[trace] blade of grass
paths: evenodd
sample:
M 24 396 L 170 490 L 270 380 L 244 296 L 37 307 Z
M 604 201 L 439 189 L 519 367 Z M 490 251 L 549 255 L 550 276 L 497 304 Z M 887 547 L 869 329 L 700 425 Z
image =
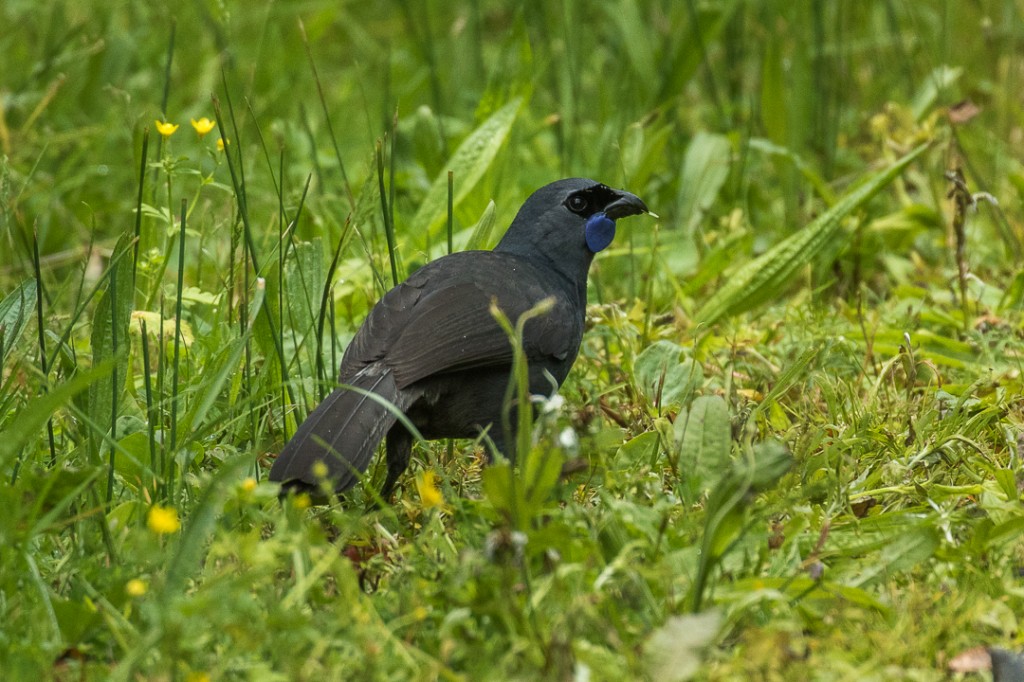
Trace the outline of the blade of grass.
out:
M 326 387 L 328 383 L 328 379 L 323 361 L 323 335 L 326 316 L 330 307 L 332 314 L 332 364 L 335 354 L 333 308 L 331 294 L 335 274 L 342 249 L 351 226 L 351 219 L 347 218 L 330 264 L 321 297 L 321 302 L 317 320 L 316 340 L 317 346 L 317 375 L 319 390 L 319 400 L 322 401 L 326 396 Z
M 36 310 L 39 352 L 40 351 L 39 359 L 43 380 L 40 385 L 40 390 L 45 392 L 49 374 L 46 358 L 45 331 L 43 316 L 43 285 L 41 277 L 41 271 L 38 238 L 38 231 L 33 229 L 33 266 L 36 285 Z M 50 457 L 49 464 L 52 468 L 56 463 L 56 453 L 54 433 L 52 419 L 47 421 L 47 433 Z M 17 465 L 12 475 L 12 482 L 16 480 L 18 468 Z
M 118 379 L 118 329 L 119 321 L 118 316 L 115 312 L 118 308 L 118 287 L 117 276 L 118 268 L 111 268 L 109 279 L 110 283 L 108 291 L 110 299 L 110 309 L 111 355 L 115 360 L 111 373 L 111 394 L 110 427 L 111 442 L 108 457 L 108 471 L 106 497 L 107 504 L 110 505 L 113 499 L 115 465 L 116 437 L 116 432 L 120 387 Z
M 143 136 L 139 174 L 134 233 L 135 237 L 133 252 L 132 283 L 133 298 L 136 287 L 138 260 L 139 262 L 139 250 L 141 242 L 142 206 L 146 172 L 149 141 L 149 133 L 150 129 L 148 125 L 143 129 Z
M 177 423 L 178 407 L 180 400 L 179 390 L 180 370 L 180 348 L 182 335 L 181 331 L 182 299 L 184 287 L 184 273 L 187 200 L 183 199 L 181 203 L 180 228 L 179 233 L 178 273 L 175 307 L 174 334 L 174 342 L 172 358 L 172 378 L 170 402 L 171 407 L 170 440 L 169 452 L 173 463 L 176 458 L 177 448 Z
M 397 286 L 399 282 L 395 244 L 394 226 L 388 204 L 384 181 L 384 164 L 382 140 L 378 139 L 376 145 L 377 172 L 382 215 L 383 217 L 392 277 L 392 286 Z

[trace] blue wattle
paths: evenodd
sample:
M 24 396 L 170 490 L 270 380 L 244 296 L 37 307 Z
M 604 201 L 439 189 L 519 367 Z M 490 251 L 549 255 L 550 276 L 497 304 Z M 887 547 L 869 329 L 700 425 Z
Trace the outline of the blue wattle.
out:
M 588 247 L 592 252 L 596 253 L 607 247 L 613 240 L 615 233 L 615 221 L 609 218 L 603 213 L 596 213 L 587 219 L 585 227 L 585 239 Z

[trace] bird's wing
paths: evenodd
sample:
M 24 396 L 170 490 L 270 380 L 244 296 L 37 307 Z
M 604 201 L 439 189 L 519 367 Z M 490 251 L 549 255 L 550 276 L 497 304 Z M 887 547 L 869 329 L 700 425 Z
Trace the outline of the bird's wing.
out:
M 389 352 L 385 363 L 393 369 L 398 386 L 406 386 L 426 377 L 456 371 L 489 366 L 510 365 L 514 356 L 508 336 L 491 314 L 491 301 L 496 298 L 498 307 L 513 323 L 544 297 L 531 296 L 517 287 L 494 296 L 478 283 L 464 283 L 431 292 L 418 303 L 412 317 Z M 571 343 L 564 325 L 550 313 L 531 321 L 524 336 L 524 349 L 529 360 L 564 357 Z
M 482 271 L 452 267 L 424 269 L 387 294 L 371 312 L 346 352 L 342 367 L 342 380 L 363 365 L 381 360 L 393 371 L 397 385 L 402 388 L 426 377 L 472 368 L 512 364 L 512 350 L 507 335 L 491 314 L 492 299 L 513 323 L 547 295 L 534 277 L 524 277 L 520 269 L 505 268 L 504 260 L 488 256 L 478 260 L 490 266 Z M 581 323 L 573 318 L 571 307 L 563 298 L 556 298 L 555 308 L 527 325 L 524 335 L 524 347 L 528 360 L 552 359 L 560 361 L 574 351 Z

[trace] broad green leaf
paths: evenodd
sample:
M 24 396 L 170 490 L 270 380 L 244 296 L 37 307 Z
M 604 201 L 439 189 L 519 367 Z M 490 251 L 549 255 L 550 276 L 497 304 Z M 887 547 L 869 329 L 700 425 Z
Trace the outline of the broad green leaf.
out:
M 679 191 L 677 199 L 678 213 L 685 221 L 685 230 L 690 233 L 699 226 L 716 199 L 729 173 L 731 147 L 727 138 L 723 135 L 700 132 L 692 140 L 687 149 L 680 174 Z
M 117 449 L 115 453 L 115 468 L 119 477 L 126 485 L 133 486 L 141 482 L 150 480 L 154 475 L 150 463 L 150 451 L 148 434 L 144 432 L 136 432 L 119 439 Z
M 108 281 L 107 288 L 98 302 L 92 320 L 91 344 L 93 365 L 99 364 L 109 359 L 114 359 L 111 381 L 116 380 L 116 386 L 106 382 L 98 382 L 89 387 L 89 417 L 105 433 L 110 427 L 115 395 L 119 397 L 124 389 L 128 366 L 129 330 L 134 294 L 132 281 L 131 238 L 126 234 L 121 237 L 115 246 L 112 257 L 116 261 L 108 271 Z M 102 433 L 92 433 L 90 438 L 97 452 Z
M 684 404 L 703 381 L 703 372 L 700 365 L 688 359 L 679 360 L 684 350 L 678 345 L 668 340 L 661 340 L 650 345 L 638 355 L 634 366 L 635 380 L 638 387 L 653 405 L 663 408 Z
M 318 317 L 321 294 L 326 277 L 321 240 L 317 238 L 307 242 L 296 242 L 284 269 L 284 289 L 287 317 L 285 325 L 296 329 L 303 336 L 313 332 Z
M 691 503 L 717 477 L 730 466 L 731 436 L 731 425 L 727 403 L 720 395 L 698 396 L 688 409 L 679 413 L 674 424 L 677 459 L 681 480 L 684 484 L 683 497 Z
M 621 468 L 626 469 L 637 466 L 635 464 L 645 458 L 650 459 L 659 451 L 662 440 L 661 435 L 656 431 L 651 430 L 640 434 L 624 443 L 616 452 L 615 458 L 622 461 Z
M 521 105 L 521 99 L 517 98 L 494 113 L 466 138 L 452 156 L 444 171 L 436 177 L 411 223 L 419 233 L 428 233 L 434 237 L 446 221 L 448 194 L 448 169 L 454 172 L 454 188 L 453 205 L 457 206 L 472 190 L 490 166 L 509 133 Z
M 905 170 L 907 166 L 925 151 L 931 143 L 923 143 L 886 169 L 873 174 L 805 228 L 787 238 L 733 274 L 695 316 L 702 324 L 710 325 L 726 316 L 738 314 L 778 297 L 802 267 L 812 262 L 825 248 L 831 248 L 843 232 L 842 220 L 864 204 Z
M 0 356 L 0 363 L 4 362 L 11 349 L 15 346 L 22 334 L 28 322 L 33 316 L 35 310 L 37 291 L 35 279 L 28 279 L 23 282 L 0 301 L 0 340 L 2 340 L 2 356 Z

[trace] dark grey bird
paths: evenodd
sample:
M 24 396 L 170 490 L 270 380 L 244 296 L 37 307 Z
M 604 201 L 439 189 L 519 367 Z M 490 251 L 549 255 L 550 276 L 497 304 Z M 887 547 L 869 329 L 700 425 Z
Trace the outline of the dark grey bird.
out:
M 380 495 L 386 500 L 410 461 L 413 436 L 395 415 L 402 412 L 425 439 L 476 438 L 485 430 L 500 452 L 514 458 L 514 440 L 504 434 L 502 415 L 514 356 L 509 338 L 491 313 L 492 300 L 511 322 L 547 299 L 553 304 L 545 314 L 529 319 L 524 328 L 523 347 L 528 363 L 530 394 L 550 393 L 552 380 L 560 387 L 577 356 L 584 330 L 588 271 L 595 253 L 608 246 L 614 235 L 616 219 L 650 212 L 637 196 L 588 179 L 570 178 L 546 185 L 529 196 L 495 250 L 455 252 L 423 266 L 377 302 L 346 350 L 340 365 L 339 386 L 308 416 L 274 462 L 269 477 L 291 489 L 316 491 L 323 482 L 323 472 L 337 494 L 350 489 L 367 469 L 380 441 L 386 438 L 387 475 Z

